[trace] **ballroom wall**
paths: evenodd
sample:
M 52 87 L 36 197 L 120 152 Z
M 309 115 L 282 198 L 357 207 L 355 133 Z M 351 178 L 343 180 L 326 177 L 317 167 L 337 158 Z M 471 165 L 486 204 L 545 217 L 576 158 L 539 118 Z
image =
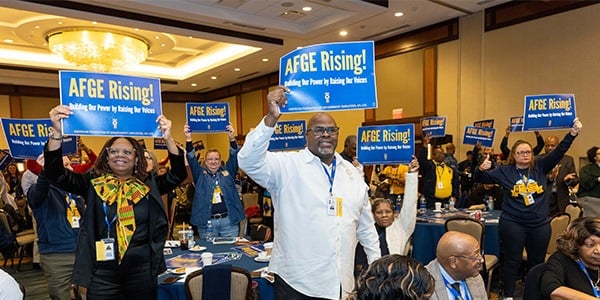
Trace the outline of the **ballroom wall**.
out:
M 585 156 L 585 151 L 591 146 L 600 144 L 594 132 L 600 127 L 600 119 L 595 117 L 600 113 L 598 75 L 600 68 L 600 35 L 597 30 L 600 25 L 600 3 L 496 30 L 484 32 L 484 13 L 479 13 L 459 19 L 459 39 L 436 45 L 437 73 L 437 114 L 448 116 L 447 133 L 454 136 L 459 159 L 464 159 L 464 153 L 473 147 L 461 144 L 464 127 L 476 120 L 492 118 L 496 120 L 496 130 L 495 149 L 499 149 L 499 144 L 509 117 L 522 114 L 524 95 L 543 93 L 575 93 L 578 115 L 584 124 L 584 129 L 569 152 L 573 157 Z M 377 89 L 380 107 L 375 110 L 376 120 L 389 119 L 393 108 L 404 108 L 404 117 L 418 116 L 423 113 L 422 100 L 423 61 L 421 50 L 377 60 Z M 241 94 L 239 101 L 242 107 L 237 107 L 238 98 L 232 97 L 223 100 L 230 103 L 232 115 L 241 114 L 238 118 L 231 118 L 239 133 L 244 135 L 259 122 L 263 115 L 263 90 Z M 341 129 L 338 150 L 342 150 L 345 136 L 356 133 L 356 128 L 366 119 L 363 110 L 332 113 Z M 27 118 L 45 118 L 50 107 L 58 103 L 57 99 L 45 99 L 22 97 L 23 116 Z M 174 138 L 183 142 L 182 127 L 185 121 L 185 106 L 181 103 L 163 103 L 163 109 L 166 115 L 174 121 Z M 202 139 L 208 147 L 215 147 L 227 154 L 227 138 L 222 134 L 194 135 L 195 140 Z M 8 96 L 0 95 L 0 116 L 9 117 L 9 105 Z M 106 138 L 86 137 L 86 141 L 93 149 L 99 149 Z M 534 142 L 533 133 L 512 133 L 510 143 L 522 138 Z M 281 120 L 308 119 L 311 114 L 293 114 L 283 116 Z M 542 132 L 544 136 L 551 134 L 564 135 L 566 130 Z M 0 148 L 7 148 L 3 138 L 0 142 Z M 165 156 L 159 152 L 159 157 Z

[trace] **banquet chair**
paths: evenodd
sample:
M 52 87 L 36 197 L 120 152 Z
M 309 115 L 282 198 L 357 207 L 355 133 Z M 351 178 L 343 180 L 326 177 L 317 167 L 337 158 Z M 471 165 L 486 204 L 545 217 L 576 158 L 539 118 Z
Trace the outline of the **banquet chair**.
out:
M 482 222 L 469 218 L 453 218 L 455 219 L 450 219 L 445 222 L 445 227 L 446 231 L 458 231 L 472 235 L 479 243 L 482 254 L 484 248 L 485 226 Z M 490 292 L 493 272 L 495 268 L 499 267 L 500 263 L 498 258 L 496 255 L 488 254 L 483 254 L 484 262 L 482 271 L 487 277 L 487 283 L 486 290 L 489 295 Z
M 565 232 L 570 222 L 570 215 L 566 213 L 558 213 L 552 217 L 550 222 L 551 230 L 551 234 L 547 248 L 544 262 L 547 261 L 550 256 L 557 250 L 557 245 L 556 241 L 559 235 Z M 527 253 L 525 249 L 523 249 L 522 257 L 523 261 L 527 261 Z
M 230 289 L 230 300 L 248 300 L 252 299 L 252 281 L 250 273 L 246 270 L 238 267 L 231 266 L 231 270 L 230 274 L 231 278 Z M 209 296 L 202 296 L 204 295 L 208 295 L 209 290 L 203 290 L 203 284 L 205 280 L 205 269 L 213 267 L 222 267 L 222 265 L 218 265 L 214 266 L 209 266 L 203 269 L 198 270 L 191 273 L 186 277 L 184 285 L 187 300 L 211 300 Z M 219 288 L 217 285 L 209 285 L 213 288 Z M 218 280 L 222 282 L 225 280 Z
M 570 215 L 566 213 L 560 213 L 551 218 L 550 222 L 551 230 L 551 234 L 546 253 L 545 260 L 543 261 L 547 261 L 550 256 L 557 250 L 557 239 L 559 235 L 565 232 L 570 222 Z
M 569 203 L 565 208 L 565 213 L 569 214 L 570 218 L 570 222 L 568 223 L 572 222 L 578 218 L 582 216 L 583 212 L 582 207 L 575 203 Z
M 527 274 L 524 287 L 523 299 L 532 300 L 542 300 L 543 298 L 540 291 L 541 289 L 540 285 L 541 277 L 543 273 L 546 268 L 546 263 L 541 263 L 531 268 Z
M 5 228 L 8 228 L 8 232 L 15 234 L 17 246 L 16 253 L 19 253 L 19 260 L 17 266 L 17 270 L 21 270 L 20 269 L 25 253 L 26 249 L 25 248 L 29 245 L 33 245 L 35 238 L 35 233 L 33 229 L 28 229 L 21 231 L 23 232 L 15 233 L 13 232 L 9 225 L 8 219 L 4 211 L 0 209 L 0 222 Z M 13 251 L 7 259 L 5 257 L 4 268 L 9 257 L 11 262 L 11 267 L 14 267 L 14 260 L 13 262 L 15 252 Z

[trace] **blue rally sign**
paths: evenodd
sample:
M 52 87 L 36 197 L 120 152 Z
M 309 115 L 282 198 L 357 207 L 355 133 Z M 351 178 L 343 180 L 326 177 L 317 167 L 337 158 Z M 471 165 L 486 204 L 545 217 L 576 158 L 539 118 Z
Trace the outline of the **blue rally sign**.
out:
M 149 136 L 160 137 L 161 134 L 157 126 L 156 120 L 162 113 L 160 86 L 160 80 L 153 78 L 135 77 L 115 74 L 73 71 L 59 71 L 60 89 L 60 101 L 62 105 L 69 106 L 73 111 L 73 115 L 63 121 L 62 131 L 66 135 L 113 136 Z
M 574 120 L 576 118 L 575 99 L 574 94 L 548 94 L 544 95 L 531 95 L 525 96 L 523 131 L 544 130 L 550 130 L 562 128 L 571 128 Z
M 523 126 L 524 116 L 513 116 L 512 118 L 511 116 L 509 122 L 510 126 L 510 131 L 513 132 L 518 132 L 523 131 Z
M 411 161 L 415 151 L 415 141 L 414 124 L 403 124 L 400 125 L 363 126 L 358 128 L 357 138 L 358 142 L 357 149 L 357 156 L 359 161 L 363 164 L 393 164 L 408 163 Z
M 463 144 L 468 144 L 475 145 L 479 142 L 486 147 L 492 147 L 495 133 L 495 128 L 480 127 L 470 126 L 466 126 L 465 131 L 463 137 Z
M 290 92 L 287 96 L 288 102 L 286 106 L 281 108 L 282 112 L 332 111 L 337 110 L 349 110 L 377 108 L 377 101 L 375 75 L 374 43 L 370 41 L 364 42 L 351 42 L 322 44 L 304 47 L 293 51 L 280 58 L 279 84 L 289 87 Z
M 10 154 L 13 158 L 28 159 L 36 159 L 43 151 L 44 146 L 48 139 L 49 134 L 53 131 L 50 119 L 23 119 L 1 118 L 4 135 L 9 148 Z M 65 136 L 63 140 L 63 155 L 75 154 L 77 146 L 77 138 L 72 136 L 68 137 Z
M 187 124 L 189 125 L 192 132 L 226 132 L 226 126 L 229 125 L 229 104 L 225 102 L 226 103 L 186 103 L 186 108 Z
M 485 119 L 487 120 L 483 120 L 475 121 L 473 125 L 475 127 L 492 128 L 494 128 L 494 119 Z
M 423 136 L 431 132 L 431 137 L 444 137 L 446 134 L 446 116 L 442 116 L 440 117 L 425 117 L 420 119 Z
M 281 121 L 276 123 L 274 134 L 271 136 L 268 150 L 275 151 L 301 149 L 306 146 L 306 122 L 303 120 L 295 120 L 293 121 Z

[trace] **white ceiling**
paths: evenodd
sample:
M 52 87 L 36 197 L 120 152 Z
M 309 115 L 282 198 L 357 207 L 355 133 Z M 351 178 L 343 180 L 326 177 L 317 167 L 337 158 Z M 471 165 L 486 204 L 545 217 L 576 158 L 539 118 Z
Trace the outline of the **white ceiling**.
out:
M 122 73 L 146 74 L 163 79 L 162 90 L 174 92 L 204 92 L 277 71 L 280 57 L 298 47 L 320 43 L 361 40 L 380 40 L 453 18 L 468 15 L 502 3 L 508 0 L 389 0 L 389 8 L 358 0 L 118 0 L 37 1 L 0 0 L 0 71 L 0 84 L 58 87 L 58 77 L 55 70 L 75 67 L 67 65 L 55 56 L 49 64 L 27 61 L 37 55 L 46 57 L 54 55 L 47 49 L 45 38 L 48 33 L 69 27 L 99 27 L 130 32 L 148 41 L 151 53 L 147 61 L 138 68 L 123 70 Z M 224 60 L 213 57 L 230 44 L 246 45 L 257 48 L 256 52 L 243 56 L 238 54 Z M 202 61 L 205 57 L 210 62 L 218 61 L 219 65 L 207 68 Z M 25 51 L 30 53 L 22 59 L 10 51 Z M 155 75 L 148 70 L 160 69 L 163 75 Z M 126 18 L 120 17 L 120 13 L 137 13 Z M 343 38 L 339 34 L 340 30 L 346 30 L 349 34 Z M 306 12 L 301 9 L 309 5 L 313 10 Z M 404 12 L 402 17 L 394 17 L 395 12 Z M 56 3 L 65 3 L 68 8 L 58 7 Z M 102 14 L 103 9 L 109 9 L 111 15 Z M 30 69 L 43 70 L 38 72 Z

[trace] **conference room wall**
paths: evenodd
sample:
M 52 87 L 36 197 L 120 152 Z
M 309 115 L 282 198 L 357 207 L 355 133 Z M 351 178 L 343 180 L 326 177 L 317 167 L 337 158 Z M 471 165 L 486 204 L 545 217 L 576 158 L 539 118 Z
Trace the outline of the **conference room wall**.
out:
M 600 43 L 596 29 L 600 24 L 597 17 L 600 12 L 600 4 L 587 7 L 504 28 L 483 33 L 483 13 L 460 19 L 460 40 L 438 45 L 437 114 L 449 116 L 447 133 L 456 136 L 458 158 L 464 158 L 464 153 L 473 147 L 461 144 L 464 127 L 479 119 L 495 119 L 496 134 L 494 149 L 499 153 L 499 145 L 509 118 L 523 113 L 523 101 L 525 95 L 548 93 L 575 93 L 578 117 L 584 122 L 584 129 L 568 153 L 576 158 L 583 156 L 588 148 L 598 144 L 596 129 L 600 127 L 598 99 L 600 95 L 597 79 L 600 68 Z M 510 143 L 522 138 L 535 144 L 534 134 L 528 132 L 511 134 Z M 568 130 L 543 131 L 541 135 L 564 135 Z

